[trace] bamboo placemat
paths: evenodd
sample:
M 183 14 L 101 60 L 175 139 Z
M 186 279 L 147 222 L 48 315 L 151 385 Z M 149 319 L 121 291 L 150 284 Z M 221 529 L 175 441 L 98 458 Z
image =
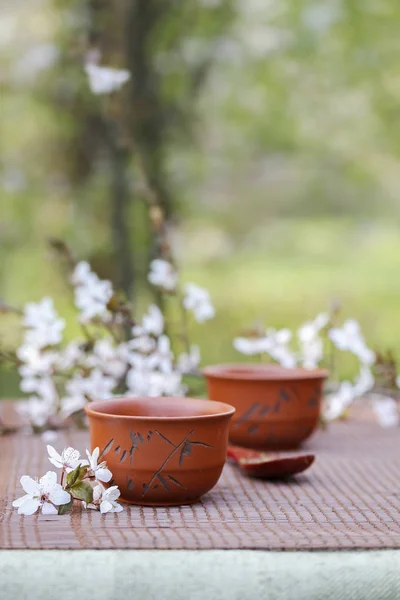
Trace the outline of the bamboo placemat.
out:
M 110 549 L 278 549 L 287 550 L 400 548 L 400 428 L 382 430 L 365 410 L 361 410 L 346 422 L 335 423 L 325 432 L 318 432 L 305 448 L 317 454 L 316 461 L 309 471 L 288 482 L 267 482 L 248 479 L 241 475 L 237 468 L 227 464 L 218 485 L 197 504 L 175 508 L 147 508 L 124 505 L 123 513 L 102 515 L 92 510 L 82 511 L 78 507 L 69 515 L 20 517 L 11 505 L 12 500 L 23 493 L 19 483 L 22 474 L 41 475 L 53 467 L 48 463 L 45 442 L 38 436 L 16 434 L 0 438 L 0 549 Z M 83 452 L 90 440 L 87 432 L 67 431 L 60 434 L 54 445 L 59 450 L 70 444 Z

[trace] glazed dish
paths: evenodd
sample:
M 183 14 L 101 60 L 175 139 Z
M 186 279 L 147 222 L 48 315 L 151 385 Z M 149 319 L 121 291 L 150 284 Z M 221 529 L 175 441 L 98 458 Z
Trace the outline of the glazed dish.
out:
M 236 409 L 224 403 L 188 398 L 162 397 L 158 398 L 116 398 L 91 403 L 85 409 L 89 419 L 92 451 L 97 445 L 100 449 L 100 459 L 104 458 L 113 474 L 113 481 L 109 483 L 120 486 L 122 500 L 135 504 L 157 506 L 168 506 L 194 503 L 215 486 L 221 474 L 227 454 L 229 422 Z
M 208 396 L 211 400 L 228 403 L 236 408 L 236 412 L 232 420 L 230 431 L 230 440 L 232 444 L 260 450 L 279 450 L 296 448 L 314 432 L 319 421 L 323 391 L 323 383 L 328 373 L 322 369 L 308 370 L 300 368 L 288 369 L 273 365 L 253 364 L 245 365 L 217 365 L 208 367 L 203 370 L 208 385 Z

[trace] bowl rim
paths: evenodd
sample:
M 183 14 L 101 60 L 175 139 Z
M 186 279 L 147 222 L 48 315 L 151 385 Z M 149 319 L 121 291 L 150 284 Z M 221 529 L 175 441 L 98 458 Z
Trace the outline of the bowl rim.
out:
M 232 416 L 236 412 L 236 408 L 229 404 L 222 402 L 200 398 L 171 396 L 151 397 L 142 396 L 136 397 L 113 396 L 104 400 L 97 400 L 92 402 L 84 407 L 85 412 L 89 417 L 93 417 L 111 419 L 109 418 L 128 420 L 151 421 L 180 422 L 195 420 L 206 420 L 228 416 Z M 126 415 L 116 414 L 111 412 L 97 411 L 95 407 L 104 406 L 110 401 L 121 400 L 131 401 L 134 400 L 149 400 L 168 401 L 166 400 L 179 400 L 190 401 L 192 400 L 205 402 L 214 405 L 219 405 L 226 409 L 215 413 L 203 415 L 162 416 L 140 415 Z
M 296 381 L 320 379 L 326 379 L 329 375 L 328 370 L 318 368 L 309 370 L 301 367 L 287 368 L 269 363 L 235 363 L 231 364 L 221 364 L 211 365 L 203 368 L 201 372 L 207 378 L 230 380 L 253 381 Z

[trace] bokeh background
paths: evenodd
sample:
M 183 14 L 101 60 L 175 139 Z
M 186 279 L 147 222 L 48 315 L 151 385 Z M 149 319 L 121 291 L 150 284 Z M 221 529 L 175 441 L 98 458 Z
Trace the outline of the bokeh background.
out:
M 265 325 L 294 327 L 340 301 L 344 315 L 358 318 L 370 343 L 376 348 L 399 350 L 400 242 L 399 232 L 400 156 L 400 6 L 397 0 L 245 0 L 39 0 L 3 2 L 0 23 L 0 237 L 0 299 L 17 306 L 52 294 L 60 313 L 68 318 L 70 338 L 75 334 L 70 293 L 60 266 L 49 250 L 48 238 L 63 238 L 81 259 L 89 259 L 100 276 L 109 278 L 129 292 L 139 315 L 151 296 L 146 277 L 149 261 L 157 252 L 148 205 L 155 200 L 166 216 L 169 235 L 184 278 L 209 288 L 217 310 L 216 320 L 201 326 L 193 325 L 193 338 L 202 348 L 203 364 L 240 359 L 232 347 L 233 335 L 260 319 Z M 101 64 L 130 70 L 132 80 L 117 93 L 102 97 L 91 94 L 83 67 L 88 57 L 97 57 Z M 20 340 L 17 325 L 9 315 L 0 315 L 1 344 L 16 346 Z M 0 396 L 18 394 L 16 373 L 0 370 Z

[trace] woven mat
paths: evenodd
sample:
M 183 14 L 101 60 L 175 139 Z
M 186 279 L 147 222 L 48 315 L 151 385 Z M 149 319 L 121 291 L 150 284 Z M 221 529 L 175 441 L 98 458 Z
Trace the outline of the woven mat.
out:
M 40 437 L 17 434 L 0 438 L 0 549 L 20 548 L 43 549 L 141 549 L 278 549 L 287 550 L 400 548 L 400 429 L 381 429 L 364 409 L 354 415 L 350 421 L 333 424 L 327 432 L 318 432 L 305 448 L 316 453 L 316 461 L 307 473 L 286 482 L 271 482 L 252 480 L 242 476 L 237 468 L 227 464 L 218 485 L 197 504 L 175 508 L 145 508 L 125 505 L 123 513 L 103 515 L 92 510 L 82 511 L 78 507 L 69 515 L 20 517 L 11 505 L 12 500 L 23 493 L 19 483 L 22 474 L 44 474 L 52 466 L 47 462 L 45 443 Z M 63 432 L 54 444 L 58 450 L 70 444 L 83 452 L 89 441 L 88 432 Z

